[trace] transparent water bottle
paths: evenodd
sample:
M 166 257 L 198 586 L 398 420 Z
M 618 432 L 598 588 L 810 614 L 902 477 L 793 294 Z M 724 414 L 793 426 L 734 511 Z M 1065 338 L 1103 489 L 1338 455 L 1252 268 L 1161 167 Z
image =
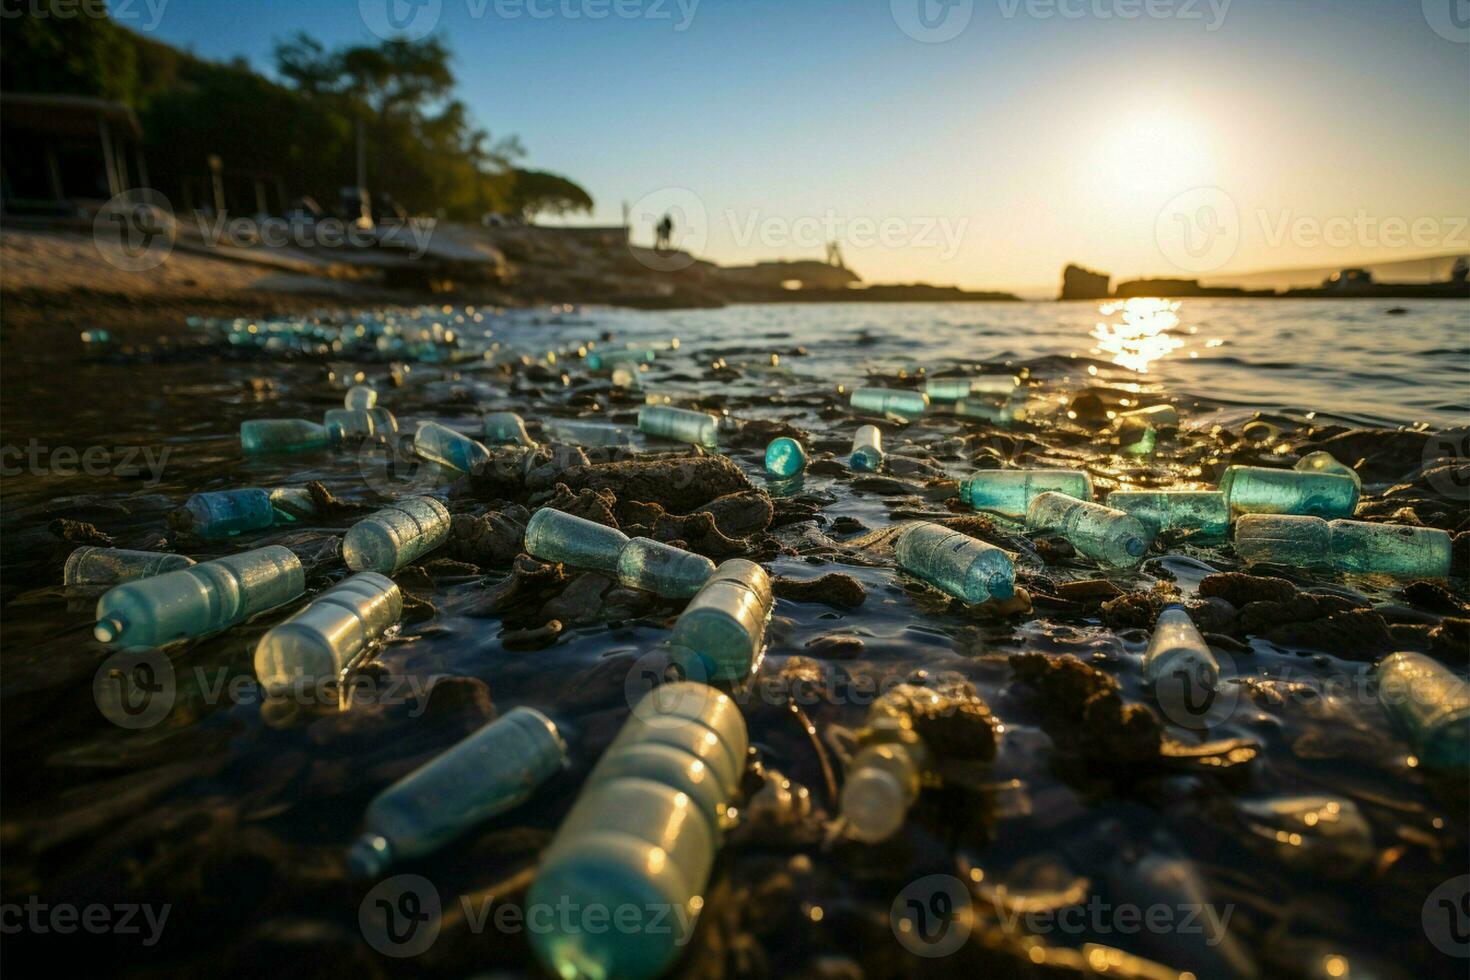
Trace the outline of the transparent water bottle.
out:
M 638 429 L 649 435 L 689 443 L 706 448 L 714 448 L 717 444 L 717 420 L 711 415 L 701 412 L 660 405 L 649 405 L 639 410 Z
M 97 640 L 129 649 L 156 647 L 220 631 L 299 597 L 305 590 L 305 573 L 297 556 L 285 547 L 271 546 L 205 562 L 183 569 L 113 587 L 98 600 L 94 633 Z
M 653 363 L 657 357 L 657 350 L 650 348 L 612 348 L 614 349 L 589 351 L 584 359 L 589 370 L 596 371 L 609 369 L 616 365 L 647 363 Z
M 349 851 L 348 866 L 357 877 L 376 877 L 395 862 L 430 854 L 472 827 L 525 803 L 545 781 L 567 766 L 567 747 L 555 724 L 540 711 L 518 706 L 385 789 L 368 806 L 364 821 L 365 830 Z
M 1290 868 L 1307 870 L 1334 879 L 1351 877 L 1368 864 L 1376 854 L 1370 826 L 1352 800 L 1327 796 L 1294 796 L 1240 802 L 1237 807 L 1245 825 L 1282 864 Z
M 543 427 L 550 440 L 567 444 L 591 447 L 611 447 L 632 445 L 633 440 L 629 431 L 617 425 L 589 421 L 556 419 L 543 422 Z
M 1034 498 L 1026 514 L 1026 528 L 1028 532 L 1051 532 L 1065 537 L 1079 554 L 1107 564 L 1129 568 L 1141 560 L 1153 538 L 1145 526 L 1134 517 L 1115 509 L 1055 492 L 1045 492 Z
M 1155 535 L 1164 531 L 1192 531 L 1201 539 L 1221 539 L 1229 533 L 1229 508 L 1224 494 L 1218 491 L 1179 490 L 1161 491 L 1128 491 L 1114 490 L 1106 498 L 1106 506 L 1125 512 L 1136 518 Z
M 1172 604 L 1164 609 L 1158 617 L 1143 659 L 1142 671 L 1143 679 L 1150 684 L 1156 684 L 1163 678 L 1184 674 L 1187 680 L 1204 690 L 1213 690 L 1219 682 L 1219 663 L 1182 605 Z
M 360 572 L 316 596 L 307 607 L 265 633 L 255 649 L 254 666 L 258 682 L 268 694 L 276 694 L 298 682 L 311 683 L 336 678 L 355 665 L 368 653 L 372 643 L 397 622 L 402 612 L 402 595 L 396 583 L 376 572 Z
M 526 528 L 525 549 L 528 554 L 544 561 L 563 564 L 573 567 L 601 571 L 617 576 L 619 572 L 619 556 L 630 539 L 619 530 L 543 506 L 533 514 Z
M 448 539 L 451 520 L 450 514 L 444 504 L 432 497 L 418 496 L 400 501 L 381 509 L 353 525 L 345 535 L 342 550 L 344 563 L 354 571 L 373 571 L 388 575 L 439 547 Z
M 326 427 L 304 419 L 257 419 L 242 422 L 240 428 L 240 439 L 243 452 L 247 455 L 312 451 L 327 448 L 331 443 Z
M 715 572 L 717 568 L 710 559 L 646 537 L 630 539 L 622 548 L 617 556 L 616 571 L 619 581 L 626 586 L 651 592 L 661 596 L 677 598 L 695 596 Z
M 1406 733 L 1420 763 L 1427 767 L 1463 773 L 1470 760 L 1470 684 L 1442 664 L 1418 653 L 1397 652 L 1384 659 L 1376 668 L 1380 699 L 1388 713 Z
M 765 454 L 765 468 L 770 475 L 782 479 L 794 476 L 802 472 L 807 464 L 807 456 L 803 446 L 798 440 L 788 437 L 778 437 L 768 444 Z
M 899 567 L 952 596 L 971 603 L 980 603 L 993 599 L 1009 599 L 1014 593 L 1014 566 L 1009 555 L 1001 549 L 941 525 L 920 521 L 900 533 L 895 542 L 895 553 Z
M 429 421 L 421 423 L 415 433 L 413 447 L 415 453 L 425 459 L 464 473 L 470 472 L 476 464 L 489 460 L 492 454 L 483 444 L 439 423 Z
M 1077 470 L 1022 469 L 1018 470 L 983 470 L 959 483 L 959 499 L 975 510 L 990 511 L 1012 517 L 1023 517 L 1034 499 L 1044 492 L 1057 492 L 1082 500 L 1092 501 L 1093 491 L 1091 479 L 1087 473 Z
M 64 566 L 64 584 L 69 587 L 100 586 L 111 586 L 190 567 L 196 564 L 192 558 L 176 554 L 85 546 L 76 549 L 68 557 Z
M 344 395 L 344 408 L 349 410 L 358 409 L 371 409 L 376 406 L 378 397 L 376 390 L 366 385 L 357 384 L 350 387 Z
M 1026 418 L 1027 412 L 1024 398 L 1016 395 L 1006 396 L 972 396 L 958 399 L 954 404 L 953 410 L 956 415 L 971 418 L 976 418 L 1000 427 L 1010 427 Z
M 877 472 L 883 464 L 885 456 L 881 447 L 882 437 L 877 427 L 869 424 L 859 427 L 854 436 L 850 464 L 852 470 L 860 472 Z
M 323 424 L 333 445 L 337 446 L 354 445 L 368 439 L 390 439 L 398 430 L 396 418 L 386 409 L 375 408 L 371 409 L 332 409 L 324 413 Z
M 927 412 L 930 403 L 929 396 L 922 392 L 907 390 L 876 388 L 857 388 L 850 395 L 850 406 L 853 410 L 882 415 L 893 415 L 905 418 L 915 418 L 923 416 Z
M 670 642 L 675 661 L 686 665 L 689 673 L 712 680 L 734 680 L 746 677 L 756 668 L 764 642 L 764 633 L 775 604 L 770 578 L 760 565 L 743 559 L 729 559 L 721 564 L 698 592 L 675 623 Z M 689 664 L 690 660 L 698 660 L 698 667 Z
M 1267 562 L 1300 567 L 1324 567 L 1346 572 L 1407 577 L 1445 578 L 1450 574 L 1452 563 L 1452 540 L 1448 533 L 1440 529 L 1344 520 L 1327 521 L 1309 516 L 1246 514 L 1236 522 L 1235 551 L 1247 563 Z
M 270 493 L 264 489 L 246 488 L 237 490 L 204 492 L 191 495 L 183 507 L 172 520 L 183 530 L 205 539 L 219 539 L 271 526 L 275 519 Z
M 1234 515 L 1253 513 L 1316 516 L 1326 518 L 1350 517 L 1356 507 L 1360 492 L 1358 483 L 1345 476 L 1325 471 L 1304 471 L 1237 465 L 1228 467 L 1220 483 L 1220 488 L 1225 494 Z
M 1361 492 L 1361 478 L 1355 470 L 1339 461 L 1327 451 L 1315 451 L 1302 457 L 1294 464 L 1293 469 L 1299 472 L 1312 472 L 1333 474 L 1347 477 L 1352 480 Z
M 889 838 L 901 828 L 911 807 L 926 784 L 937 784 L 932 752 L 914 730 L 911 717 L 895 710 L 889 702 L 880 699 L 870 709 L 865 727 L 857 733 L 858 750 L 849 763 L 840 799 L 840 809 L 848 835 L 864 843 L 878 843 Z
M 925 381 L 924 391 L 931 401 L 945 401 L 952 402 L 968 397 L 972 390 L 971 378 L 930 378 Z
M 496 412 L 487 414 L 483 420 L 485 440 L 491 444 L 514 444 L 526 446 L 537 445 L 527 431 L 523 419 L 518 414 L 511 412 Z

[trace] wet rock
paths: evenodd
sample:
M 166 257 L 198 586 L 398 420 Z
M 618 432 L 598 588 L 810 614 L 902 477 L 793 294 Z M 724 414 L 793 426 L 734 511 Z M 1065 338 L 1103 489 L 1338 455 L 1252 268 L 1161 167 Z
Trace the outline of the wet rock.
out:
M 1198 601 L 1186 603 L 1185 607 L 1196 627 L 1203 633 L 1228 633 L 1234 628 L 1238 612 L 1233 605 L 1221 597 L 1215 596 Z
M 672 515 L 665 513 L 661 505 L 627 502 L 619 505 L 619 512 L 625 533 L 635 537 L 648 537 L 661 542 L 675 545 L 705 556 L 718 562 L 728 557 L 749 555 L 752 544 L 747 540 L 727 537 L 717 528 L 713 514 L 702 510 L 690 515 Z
M 1324 651 L 1349 660 L 1371 661 L 1394 650 L 1394 640 L 1387 624 L 1376 610 L 1359 609 L 1339 612 L 1317 619 L 1289 623 L 1266 630 L 1261 635 L 1271 642 L 1281 645 Z
M 310 481 L 305 487 L 311 497 L 314 510 L 321 519 L 336 520 L 369 512 L 375 508 L 367 504 L 344 500 L 336 496 L 320 481 Z
M 403 609 L 401 622 L 408 625 L 429 621 L 437 615 L 437 609 L 432 602 L 407 591 L 402 591 Z
M 1116 680 L 1070 655 L 1052 658 L 1040 653 L 1016 654 L 1008 659 L 1018 681 L 1036 691 L 1044 726 L 1064 752 L 1073 753 L 1100 763 L 1128 763 L 1158 758 L 1163 740 L 1159 721 L 1145 705 L 1124 705 Z
M 1430 437 L 1426 432 L 1382 429 L 1353 429 L 1319 441 L 1305 443 L 1299 448 L 1302 454 L 1325 450 L 1344 463 L 1357 469 L 1365 480 L 1392 480 L 1419 466 L 1423 458 L 1426 443 Z
M 1201 596 L 1222 598 L 1238 608 L 1250 603 L 1259 601 L 1286 602 L 1297 595 L 1298 589 L 1289 581 L 1278 577 L 1253 575 L 1235 572 L 1207 575 L 1200 581 L 1199 592 Z
M 1462 665 L 1470 663 L 1470 618 L 1454 617 L 1447 617 L 1431 633 L 1431 651 L 1439 657 L 1451 663 Z
M 857 519 L 846 514 L 833 520 L 830 529 L 831 533 L 840 535 L 859 534 L 868 530 L 867 526 Z
M 47 525 L 49 531 L 67 545 L 82 546 L 115 547 L 114 539 L 90 523 L 63 518 L 56 518 Z
M 1037 553 L 1045 564 L 1052 565 L 1061 564 L 1069 561 L 1076 557 L 1075 547 L 1067 538 L 1057 535 L 1044 534 L 1033 538 L 1033 544 Z
M 602 658 L 591 666 L 574 674 L 561 685 L 558 695 L 558 705 L 569 711 L 585 712 L 592 709 L 616 705 L 626 710 L 628 706 L 626 689 L 630 674 L 640 662 L 634 654 L 621 654 Z
M 1388 627 L 1392 639 L 1395 652 L 1405 650 L 1424 652 L 1431 650 L 1433 643 L 1433 626 L 1418 624 L 1391 623 Z
M 849 574 L 833 572 L 811 579 L 802 580 L 783 576 L 776 577 L 772 584 L 776 597 L 798 602 L 814 602 L 828 605 L 841 609 L 854 609 L 863 604 L 867 593 L 859 580 Z
M 689 513 L 724 495 L 754 489 L 742 471 L 728 457 L 686 455 L 651 459 L 641 459 L 570 467 L 561 474 L 560 481 L 572 489 L 587 488 L 612 491 L 618 499 L 658 504 L 671 513 Z
M 1054 593 L 1064 600 L 1088 603 L 1104 601 L 1118 597 L 1124 594 L 1122 589 L 1114 583 L 1105 579 L 1091 579 L 1057 584 Z
M 424 564 L 422 568 L 436 587 L 478 577 L 481 571 L 477 565 L 448 558 L 439 558 Z
M 1462 613 L 1467 609 L 1466 604 L 1442 585 L 1427 581 L 1416 581 L 1404 587 L 1402 593 L 1406 601 L 1419 608 L 1445 614 Z
M 885 465 L 887 472 L 896 477 L 913 478 L 929 478 L 943 475 L 943 470 L 937 465 L 930 461 L 909 456 L 890 453 L 885 457 Z
M 566 626 L 572 626 L 601 621 L 604 617 L 602 608 L 604 595 L 614 584 L 612 579 L 604 575 L 590 572 L 577 575 L 561 593 L 543 606 L 542 615 L 549 620 L 558 620 Z
M 553 645 L 564 629 L 562 623 L 557 620 L 552 620 L 538 627 L 527 629 L 502 631 L 499 637 L 506 650 L 527 651 L 542 649 Z
M 531 512 L 519 505 L 512 505 L 504 510 L 491 512 L 481 515 L 457 514 L 452 517 L 450 534 L 446 547 L 448 555 L 456 560 L 470 562 L 480 567 L 501 568 L 510 565 L 522 550 L 525 530 Z
M 915 731 L 929 748 L 941 758 L 990 761 L 996 754 L 999 723 L 984 700 L 967 684 L 941 690 L 904 683 L 889 692 L 882 698 L 912 719 Z
M 1152 590 L 1131 592 L 1105 602 L 1101 605 L 1101 616 L 1104 624 L 1114 629 L 1138 628 L 1152 630 L 1159 615 L 1168 604 L 1180 602 L 1180 598 L 1177 593 Z
M 806 643 L 806 649 L 812 656 L 830 660 L 846 660 L 860 658 L 865 650 L 865 643 L 861 637 L 849 634 L 827 634 L 816 638 Z
M 753 419 L 744 421 L 726 440 L 731 448 L 742 448 L 763 449 L 773 440 L 779 437 L 789 437 L 805 443 L 808 437 L 806 433 L 787 422 L 778 420 Z
M 423 719 L 438 723 L 453 723 L 469 730 L 473 730 L 496 718 L 497 711 L 488 686 L 478 678 L 468 677 L 451 677 L 438 680 L 429 688 L 425 700 L 417 707 Z
M 851 487 L 856 491 L 884 496 L 891 496 L 896 497 L 917 495 L 922 488 L 917 484 L 883 476 L 865 476 L 852 480 Z
M 764 491 L 759 489 L 723 495 L 701 508 L 699 512 L 711 514 L 720 533 L 730 538 L 743 538 L 767 529 L 771 524 L 774 514 L 774 507 L 771 497 Z
M 529 608 L 538 609 L 567 582 L 567 577 L 560 565 L 541 562 L 527 555 L 520 555 L 515 559 L 509 576 L 489 589 L 484 597 L 464 612 L 471 616 L 498 616 L 504 618 L 521 614 Z
M 559 483 L 555 485 L 553 496 L 544 502 L 543 506 L 619 530 L 620 525 L 613 513 L 618 504 L 617 497 L 610 492 L 585 488 L 574 492 L 564 484 Z

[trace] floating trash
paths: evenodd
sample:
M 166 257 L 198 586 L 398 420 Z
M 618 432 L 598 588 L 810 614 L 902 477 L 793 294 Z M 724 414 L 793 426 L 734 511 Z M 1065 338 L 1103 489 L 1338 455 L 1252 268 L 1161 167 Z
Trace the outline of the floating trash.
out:
M 766 627 L 772 613 L 774 599 L 770 579 L 761 565 L 742 559 L 729 559 L 720 565 L 694 597 L 675 623 L 670 641 L 675 661 L 686 663 L 696 657 L 701 665 L 692 675 L 714 680 L 740 680 L 751 674 L 758 665 Z
M 1212 690 L 1219 684 L 1219 663 L 1187 612 L 1181 605 L 1173 604 L 1166 607 L 1159 615 L 1143 659 L 1142 676 L 1146 683 L 1157 685 L 1163 678 L 1182 676 L 1191 689 Z
M 414 452 L 423 458 L 463 473 L 469 473 L 477 464 L 488 461 L 492 454 L 483 444 L 441 424 L 429 421 L 421 423 L 415 433 L 413 444 Z
M 1110 565 L 1128 568 L 1139 563 L 1154 538 L 1142 523 L 1122 511 L 1055 492 L 1045 492 L 1033 499 L 1026 515 L 1027 532 L 1048 532 L 1058 534 L 1067 539 L 1079 554 Z
M 1293 469 L 1300 472 L 1310 472 L 1327 473 L 1349 477 L 1361 492 L 1361 479 L 1358 473 L 1350 467 L 1342 463 L 1329 453 L 1325 451 L 1317 451 L 1305 455 L 1294 464 Z
M 402 595 L 396 583 L 377 572 L 359 572 L 315 597 L 305 608 L 267 632 L 255 647 L 254 666 L 257 680 L 268 694 L 276 694 L 298 682 L 310 683 L 337 679 L 366 655 L 374 641 L 401 618 Z
M 797 475 L 805 469 L 807 462 L 806 452 L 798 440 L 788 437 L 778 437 L 768 444 L 765 454 L 765 468 L 770 475 L 779 478 L 787 478 Z
M 510 412 L 498 412 L 485 415 L 483 422 L 483 430 L 486 441 L 491 444 L 516 444 L 526 446 L 536 446 L 535 442 L 530 436 L 520 415 Z
M 1308 871 L 1332 879 L 1350 878 L 1369 865 L 1375 854 L 1370 825 L 1352 801 L 1328 796 L 1294 796 L 1241 802 L 1236 806 L 1246 826 L 1269 853 L 1285 867 Z
M 865 726 L 856 736 L 858 750 L 849 764 L 840 799 L 840 811 L 848 835 L 864 843 L 873 844 L 886 840 L 898 832 L 924 785 L 938 783 L 933 752 L 918 735 L 908 717 L 894 710 L 886 700 L 879 700 L 869 711 Z M 938 695 L 923 688 L 913 688 L 911 696 Z
M 387 506 L 353 525 L 344 536 L 342 551 L 344 563 L 353 571 L 371 571 L 390 574 L 441 546 L 448 538 L 451 519 L 448 509 L 437 499 L 426 496 L 416 496 Z
M 1326 518 L 1350 517 L 1359 499 L 1359 485 L 1353 480 L 1332 472 L 1291 470 L 1239 465 L 1228 467 L 1220 483 L 1220 490 L 1225 493 L 1234 515 L 1254 513 L 1316 516 Z
M 621 584 L 663 596 L 678 598 L 695 596 L 715 572 L 715 565 L 709 558 L 645 537 L 638 537 L 630 540 L 623 546 L 616 559 L 616 573 Z
M 1462 772 L 1470 762 L 1470 684 L 1436 661 L 1415 652 L 1398 652 L 1384 659 L 1376 668 L 1380 700 L 1389 714 L 1405 732 L 1421 764 L 1431 768 Z
M 1014 593 L 1014 566 L 1009 555 L 1004 550 L 938 524 L 924 522 L 914 524 L 900 533 L 895 542 L 895 555 L 899 567 L 952 596 L 971 603 L 980 603 L 993 599 L 1009 599 Z
M 354 385 L 349 388 L 344 397 L 344 408 L 349 410 L 358 409 L 364 410 L 375 408 L 379 396 L 376 390 L 364 385 Z
M 1248 563 L 1265 562 L 1301 567 L 1321 567 L 1362 574 L 1382 574 L 1406 578 L 1419 577 L 1442 578 L 1449 576 L 1452 566 L 1452 539 L 1447 532 L 1434 528 L 1345 520 L 1326 521 L 1316 517 L 1281 515 L 1245 515 L 1236 523 L 1235 548 L 1240 558 Z
M 707 448 L 717 447 L 717 421 L 711 414 L 661 405 L 650 405 L 640 409 L 638 417 L 638 429 L 649 435 L 684 442 Z
M 1179 490 L 1154 491 L 1113 491 L 1106 497 L 1106 505 L 1135 517 L 1155 535 L 1164 531 L 1191 531 L 1203 539 L 1218 540 L 1227 536 L 1229 529 L 1229 508 L 1224 494 L 1219 491 Z
M 68 557 L 63 568 L 63 582 L 67 587 L 111 586 L 190 567 L 195 564 L 194 560 L 186 556 L 176 554 L 87 546 L 75 549 Z
M 991 511 L 1010 517 L 1024 517 L 1033 500 L 1042 493 L 1056 492 L 1089 501 L 1093 498 L 1092 481 L 1087 473 L 1076 470 L 1021 469 L 1017 470 L 985 470 L 961 481 L 959 485 L 959 499 L 975 510 Z
M 877 472 L 883 464 L 885 456 L 881 447 L 882 437 L 880 430 L 874 425 L 861 425 L 854 435 L 852 452 L 849 459 L 851 469 L 860 472 Z
M 270 491 L 256 488 L 245 488 L 236 490 L 203 492 L 191 495 L 180 509 L 170 519 L 178 529 L 208 540 L 223 538 L 271 526 L 276 518 Z
M 335 446 L 353 445 L 369 439 L 388 439 L 397 434 L 398 429 L 396 418 L 386 409 L 375 408 L 371 409 L 332 409 L 324 413 L 323 424 L 327 431 L 330 442 Z
M 850 406 L 853 410 L 883 415 L 893 415 L 905 418 L 915 418 L 923 416 L 929 409 L 929 396 L 921 392 L 905 390 L 874 388 L 857 388 L 850 395 Z
M 619 530 L 543 506 L 533 514 L 526 528 L 525 549 L 527 553 L 544 561 L 563 564 L 578 568 L 602 571 L 617 576 L 620 553 L 630 539 Z
M 323 425 L 303 419 L 258 419 L 242 422 L 240 428 L 240 439 L 243 452 L 248 455 L 276 453 L 289 453 L 313 451 L 327 448 L 332 444 L 327 430 Z

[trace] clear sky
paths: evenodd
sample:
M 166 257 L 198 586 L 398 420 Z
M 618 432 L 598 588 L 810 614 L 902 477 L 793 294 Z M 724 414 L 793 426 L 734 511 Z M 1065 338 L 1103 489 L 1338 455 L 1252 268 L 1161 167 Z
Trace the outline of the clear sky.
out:
M 683 244 L 720 262 L 822 257 L 822 241 L 835 236 L 849 265 L 870 281 L 926 281 L 1053 292 L 1062 266 L 1072 260 L 1126 278 L 1141 275 L 1204 276 L 1299 265 L 1339 265 L 1470 249 L 1470 46 L 1461 0 L 463 0 L 110 0 L 118 21 L 137 30 L 156 19 L 151 35 L 218 60 L 240 55 L 269 71 L 273 42 L 303 29 L 330 45 L 373 42 L 390 3 L 410 32 L 432 25 L 454 50 L 462 97 L 492 134 L 518 134 L 528 151 L 525 165 L 565 173 L 597 200 L 595 222 L 619 222 L 624 201 L 635 202 L 635 235 L 646 238 L 647 217 L 674 207 Z

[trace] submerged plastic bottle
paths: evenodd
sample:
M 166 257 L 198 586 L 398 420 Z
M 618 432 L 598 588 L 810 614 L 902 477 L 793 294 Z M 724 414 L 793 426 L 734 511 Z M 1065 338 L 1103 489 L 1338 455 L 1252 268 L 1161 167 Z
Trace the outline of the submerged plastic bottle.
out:
M 421 423 L 415 433 L 413 447 L 415 453 L 428 460 L 465 473 L 470 472 L 476 464 L 491 459 L 491 453 L 483 444 L 439 423 L 429 421 Z
M 526 898 L 531 908 L 601 908 L 617 912 L 618 928 L 584 928 L 578 917 L 557 917 L 551 929 L 531 931 L 531 942 L 542 962 L 554 976 L 640 979 L 661 976 L 676 961 L 704 903 L 703 891 L 720 844 L 725 811 L 737 792 L 748 744 L 744 722 L 730 698 L 698 683 L 665 685 L 648 693 L 588 778 L 583 791 L 542 857 L 539 873 Z M 719 748 L 733 763 L 713 769 L 703 756 L 679 747 L 690 744 Z M 656 726 L 645 722 L 650 713 L 663 715 Z M 678 755 L 647 749 L 666 746 Z
M 1418 653 L 1397 652 L 1384 659 L 1376 668 L 1380 699 L 1388 712 L 1404 730 L 1421 763 L 1430 768 L 1462 772 L 1470 762 L 1470 684 L 1442 664 Z
M 980 603 L 993 599 L 1009 599 L 1014 593 L 1014 566 L 1009 555 L 1003 550 L 962 533 L 934 523 L 922 522 L 912 525 L 899 534 L 894 545 L 898 566 L 950 595 L 971 603 Z
M 1163 678 L 1184 674 L 1187 680 L 1203 690 L 1213 690 L 1219 681 L 1219 663 L 1182 605 L 1170 604 L 1159 615 L 1143 659 L 1142 676 L 1146 683 L 1156 684 Z
M 645 537 L 638 537 L 628 541 L 619 552 L 616 564 L 616 571 L 619 581 L 626 586 L 652 592 L 660 596 L 680 598 L 695 596 L 715 572 L 715 564 L 709 558 Z
M 325 426 L 303 419 L 256 419 L 242 422 L 240 428 L 240 439 L 243 452 L 250 455 L 258 454 L 299 452 L 323 449 L 330 445 L 330 438 Z
M 397 434 L 397 419 L 386 409 L 374 408 L 370 409 L 332 409 L 324 413 L 323 424 L 333 445 L 351 445 L 371 438 L 386 439 Z
M 1294 464 L 1293 469 L 1299 472 L 1314 472 L 1334 474 L 1348 477 L 1361 489 L 1361 478 L 1355 470 L 1339 461 L 1327 451 L 1315 451 L 1302 457 Z
M 1134 419 L 1120 418 L 1115 427 L 1117 447 L 1120 453 L 1143 456 L 1151 455 L 1156 449 L 1159 435 L 1158 430 L 1147 422 Z
M 633 441 L 630 432 L 622 427 L 606 423 L 578 420 L 553 419 L 543 422 L 543 428 L 549 439 L 567 444 L 594 447 L 610 447 L 631 445 Z
M 1228 467 L 1220 483 L 1220 490 L 1225 493 L 1233 514 L 1255 513 L 1316 516 L 1326 518 L 1350 517 L 1355 508 L 1360 494 L 1358 483 L 1345 476 L 1325 471 L 1304 471 L 1237 465 Z
M 237 490 L 204 492 L 191 495 L 182 508 L 169 518 L 179 529 L 206 539 L 218 539 L 271 526 L 275 519 L 270 493 L 264 489 L 246 488 Z
M 1243 801 L 1236 805 L 1244 824 L 1273 857 L 1289 868 L 1309 871 L 1330 879 L 1351 878 L 1376 855 L 1370 825 L 1350 799 L 1325 796 L 1295 796 Z
M 670 640 L 675 661 L 685 663 L 695 657 L 701 663 L 694 674 L 712 680 L 737 680 L 746 677 L 757 667 L 767 625 L 772 613 L 774 598 L 769 576 L 759 564 L 742 559 L 729 559 L 721 564 L 694 597 L 676 622 Z
M 885 456 L 881 447 L 882 437 L 877 427 L 869 424 L 861 426 L 854 435 L 852 452 L 850 458 L 850 466 L 854 471 L 865 472 L 877 472 L 883 464 Z
M 1077 499 L 1058 492 L 1045 492 L 1034 498 L 1026 513 L 1026 528 L 1028 532 L 1052 532 L 1065 537 L 1079 554 L 1119 567 L 1131 567 L 1141 560 L 1153 538 L 1147 528 L 1135 518 L 1121 511 L 1103 505 Z
M 1219 491 L 1178 490 L 1174 491 L 1128 491 L 1114 490 L 1106 497 L 1106 505 L 1134 516 L 1156 535 L 1163 531 L 1193 531 L 1201 538 L 1214 539 L 1225 538 L 1229 529 L 1229 508 L 1224 494 Z
M 497 412 L 487 414 L 483 420 L 483 430 L 486 441 L 491 444 L 513 444 L 532 446 L 537 445 L 527 432 L 524 421 L 518 414 L 511 412 Z
M 888 839 L 901 828 L 908 812 L 924 786 L 938 784 L 933 753 L 914 730 L 911 718 L 890 699 L 880 699 L 870 708 L 865 726 L 856 736 L 858 750 L 849 763 L 840 799 L 840 809 L 848 835 L 862 842 L 872 844 Z M 922 697 L 929 690 L 916 686 L 906 693 Z
M 630 539 L 620 530 L 543 506 L 534 513 L 527 525 L 524 544 L 527 553 L 544 561 L 566 564 L 572 567 L 602 571 L 617 576 L 619 556 Z
M 906 418 L 915 418 L 924 415 L 929 407 L 929 396 L 922 392 L 907 390 L 876 388 L 858 388 L 853 391 L 850 397 L 850 406 L 853 410 L 885 415 L 891 414 Z
M 64 585 L 69 587 L 86 586 L 111 586 L 190 567 L 195 564 L 193 559 L 177 554 L 85 546 L 73 551 L 66 560 L 63 573 Z
M 967 378 L 930 378 L 925 381 L 924 391 L 931 401 L 955 401 L 965 398 L 970 395 L 972 390 L 971 379 Z
M 702 412 L 659 405 L 648 405 L 639 410 L 638 427 L 642 432 L 654 436 L 689 443 L 707 448 L 714 448 L 717 444 L 717 420 L 712 416 Z
M 274 694 L 300 680 L 310 683 L 337 677 L 363 659 L 373 642 L 398 621 L 402 611 L 402 595 L 396 583 L 376 572 L 359 572 L 315 597 L 307 607 L 267 632 L 258 642 L 253 659 L 257 680 L 268 694 Z
M 378 397 L 377 391 L 369 386 L 357 384 L 350 387 L 344 395 L 344 409 L 371 409 L 376 406 Z
M 271 546 L 204 562 L 184 569 L 116 586 L 98 600 L 94 633 L 97 640 L 130 649 L 155 647 L 216 632 L 299 597 L 305 590 L 305 573 L 297 556 L 285 547 Z
M 344 538 L 342 552 L 344 563 L 353 571 L 372 571 L 389 574 L 441 546 L 448 538 L 451 520 L 449 512 L 443 503 L 432 497 L 418 496 L 399 501 L 379 510 L 350 527 Z
M 798 440 L 790 437 L 778 437 L 768 444 L 765 454 L 765 467 L 768 473 L 777 478 L 788 478 L 803 472 L 807 463 L 807 456 L 803 446 Z
M 1026 418 L 1027 412 L 1024 398 L 1015 395 L 1009 396 L 972 396 L 957 400 L 954 404 L 953 410 L 956 415 L 971 418 L 977 418 L 1001 427 L 1009 427 Z
M 1014 517 L 1024 517 L 1032 501 L 1042 493 L 1053 491 L 1089 501 L 1094 497 L 1092 483 L 1089 474 L 1078 470 L 1021 469 L 1017 470 L 983 470 L 959 483 L 959 496 L 961 501 L 976 510 L 991 511 Z
M 1247 563 L 1266 562 L 1304 567 L 1322 567 L 1363 574 L 1381 574 L 1399 577 L 1448 577 L 1452 564 L 1452 539 L 1448 533 L 1439 529 L 1338 519 L 1327 521 L 1315 517 L 1284 515 L 1244 515 L 1235 526 L 1235 551 Z
M 538 710 L 522 706 L 509 711 L 379 793 L 367 807 L 363 833 L 349 851 L 348 866 L 357 877 L 376 877 L 396 861 L 421 857 L 436 850 L 470 828 L 527 802 L 541 784 L 567 766 L 567 747 L 555 724 Z

